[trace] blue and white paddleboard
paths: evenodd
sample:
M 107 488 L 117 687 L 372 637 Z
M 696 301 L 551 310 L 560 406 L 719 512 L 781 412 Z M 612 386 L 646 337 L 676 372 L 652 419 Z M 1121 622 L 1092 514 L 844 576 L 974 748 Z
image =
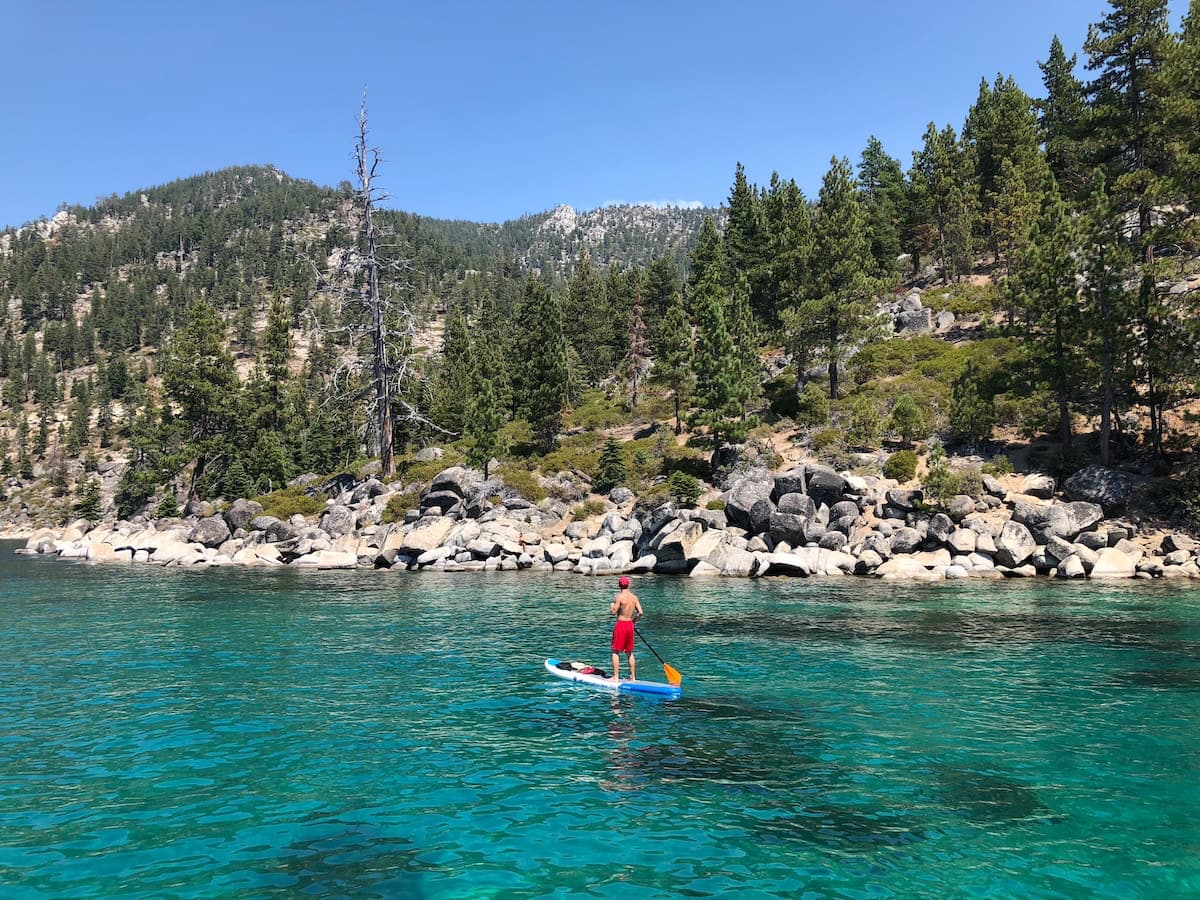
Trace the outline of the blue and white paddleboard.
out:
M 618 681 L 595 674 L 579 671 L 580 665 L 571 663 L 574 668 L 560 668 L 562 661 L 552 658 L 545 660 L 545 667 L 552 675 L 596 689 L 617 693 L 629 693 L 653 695 L 669 698 L 679 698 L 682 694 L 681 687 L 665 683 L 636 680 L 624 680 Z

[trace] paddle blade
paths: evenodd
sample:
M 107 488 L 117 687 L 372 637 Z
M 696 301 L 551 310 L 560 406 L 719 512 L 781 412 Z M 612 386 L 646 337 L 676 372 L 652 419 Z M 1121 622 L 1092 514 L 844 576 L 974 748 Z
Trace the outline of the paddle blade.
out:
M 663 666 L 665 674 L 669 683 L 675 686 L 679 686 L 682 680 L 681 675 L 675 668 L 663 662 Z

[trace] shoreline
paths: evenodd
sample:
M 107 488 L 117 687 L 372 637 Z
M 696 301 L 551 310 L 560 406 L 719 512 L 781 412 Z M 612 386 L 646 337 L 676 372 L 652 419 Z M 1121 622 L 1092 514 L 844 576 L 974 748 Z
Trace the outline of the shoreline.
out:
M 732 478 L 714 509 L 681 509 L 670 503 L 643 510 L 628 489 L 614 489 L 600 515 L 574 522 L 564 502 L 548 500 L 535 505 L 495 479 L 485 481 L 476 471 L 456 466 L 437 474 L 403 522 L 383 522 L 388 503 L 400 490 L 371 478 L 342 487 L 319 516 L 280 519 L 264 514 L 260 504 L 239 498 L 219 513 L 208 507 L 187 518 L 92 524 L 82 519 L 63 529 L 5 530 L 6 539 L 27 540 L 18 553 L 107 562 L 198 567 L 345 569 L 401 569 L 407 571 L 553 571 L 595 576 L 650 573 L 693 577 L 866 577 L 903 581 L 1048 577 L 1065 579 L 1200 578 L 1199 544 L 1187 534 L 1156 534 L 1105 510 L 1126 505 L 1130 486 L 1123 473 L 1091 467 L 1058 486 L 1046 475 L 1008 476 L 1009 485 L 984 475 L 982 496 L 959 495 L 937 506 L 926 504 L 923 492 L 881 478 L 864 478 L 811 463 L 775 473 L 756 468 Z

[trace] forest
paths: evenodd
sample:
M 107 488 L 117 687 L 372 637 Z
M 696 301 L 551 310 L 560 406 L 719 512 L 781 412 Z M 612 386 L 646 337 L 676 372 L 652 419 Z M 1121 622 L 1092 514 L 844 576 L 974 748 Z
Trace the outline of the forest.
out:
M 387 209 L 375 216 L 390 260 L 382 290 L 416 325 L 393 353 L 408 361 L 392 395 L 398 478 L 417 480 L 422 447 L 442 447 L 441 465 L 461 461 L 494 471 L 533 501 L 558 493 L 576 500 L 626 485 L 648 501 L 694 502 L 738 457 L 770 458 L 782 438 L 835 467 L 913 478 L 918 455 L 939 460 L 946 450 L 1004 467 L 1013 445 L 1037 446 L 1039 467 L 1064 476 L 1091 462 L 1136 468 L 1176 486 L 1162 493 L 1185 516 L 1199 495 L 1192 473 L 1199 331 L 1196 208 L 1200 195 L 1200 2 L 1174 27 L 1165 0 L 1109 0 L 1076 56 L 1053 37 L 1032 94 L 1003 73 L 985 77 L 961 124 L 929 122 L 910 161 L 900 161 L 872 137 L 856 160 L 833 157 L 814 198 L 778 172 L 756 185 L 738 163 L 721 210 L 611 210 L 606 228 L 559 231 L 545 214 L 498 225 L 441 221 Z M 343 301 L 362 287 L 363 222 L 352 184 L 323 188 L 267 167 L 229 168 L 59 211 L 55 219 L 0 233 L 0 468 L 4 494 L 49 519 L 147 514 L 170 517 L 194 501 L 277 495 L 299 474 L 359 471 L 377 456 L 370 377 L 348 362 L 368 358 L 359 305 Z M 945 327 L 899 327 L 904 310 L 951 314 Z M 112 497 L 100 497 L 103 471 L 120 472 Z

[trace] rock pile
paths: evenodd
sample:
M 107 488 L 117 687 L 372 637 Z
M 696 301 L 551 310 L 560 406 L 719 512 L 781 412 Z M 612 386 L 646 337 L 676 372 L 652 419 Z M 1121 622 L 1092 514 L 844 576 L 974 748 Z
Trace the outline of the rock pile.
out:
M 666 504 L 650 510 L 638 508 L 626 488 L 613 492 L 605 515 L 570 522 L 566 505 L 553 499 L 531 504 L 498 479 L 483 480 L 477 471 L 452 466 L 436 476 L 401 522 L 384 523 L 385 511 L 401 485 L 348 479 L 324 485 L 334 495 L 320 517 L 292 516 L 287 522 L 268 515 L 253 501 L 237 500 L 219 514 L 93 526 L 81 520 L 58 532 L 43 529 L 29 538 L 23 551 L 103 562 L 121 561 L 165 565 L 484 571 L 530 569 L 596 575 L 643 572 L 736 577 L 852 575 L 909 580 L 1051 576 L 1062 578 L 1200 577 L 1196 542 L 1184 534 L 1169 534 L 1152 547 L 1130 522 L 1105 517 L 1119 513 L 1129 496 L 1128 479 L 1119 472 L 1092 467 L 1068 479 L 1061 498 L 1051 477 L 1028 475 L 1011 490 L 985 475 L 981 497 L 954 496 L 943 509 L 932 509 L 921 492 L 884 479 L 859 477 L 812 463 L 777 472 L 756 468 L 734 479 L 723 494 L 724 508 L 693 510 Z

